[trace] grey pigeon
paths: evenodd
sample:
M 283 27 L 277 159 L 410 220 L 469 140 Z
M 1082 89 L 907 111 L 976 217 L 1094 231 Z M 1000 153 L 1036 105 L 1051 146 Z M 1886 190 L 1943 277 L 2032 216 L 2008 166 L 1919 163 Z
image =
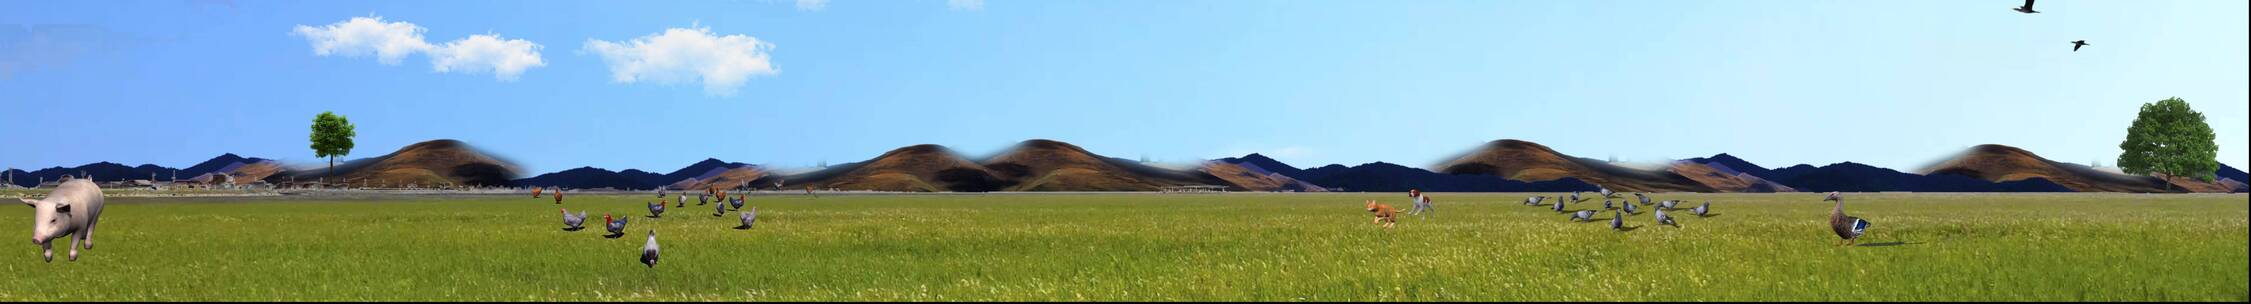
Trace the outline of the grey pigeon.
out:
M 1678 228 L 1678 225 L 1673 218 L 1668 215 L 1664 210 L 1656 210 L 1654 213 L 1654 217 L 1659 224 L 1670 225 Z
M 1699 216 L 1707 216 L 1709 211 L 1709 201 L 1706 201 L 1701 205 L 1692 209 L 1693 213 Z
M 563 221 L 566 226 L 563 230 L 568 231 L 577 231 L 583 229 L 583 223 L 586 218 L 586 214 L 583 210 L 578 214 L 574 216 L 565 209 L 560 208 L 563 217 Z
M 661 203 L 651 203 L 647 205 L 650 213 L 649 217 L 654 218 L 661 218 L 661 214 L 664 212 L 666 207 Z
M 1612 229 L 1617 230 L 1623 230 L 1622 214 L 1616 214 L 1614 211 L 1614 216 L 1609 224 Z
M 1612 200 L 1606 198 L 1603 205 L 1604 206 L 1603 210 L 1615 209 L 1614 205 L 1612 201 Z
M 1667 210 L 1676 209 L 1677 204 L 1681 201 L 1678 200 L 1666 200 L 1659 203 L 1658 207 L 1662 210 Z
M 1530 206 L 1537 205 L 1546 198 L 1543 196 L 1534 196 L 1526 199 L 1524 204 Z
M 699 204 L 697 205 L 704 205 L 709 203 L 709 194 L 699 194 L 698 196 Z
M 1633 204 L 1624 204 L 1623 207 L 1623 211 L 1627 213 L 1632 213 L 1639 214 L 1638 210 L 1637 205 Z
M 1591 221 L 1595 211 L 1591 210 L 1581 210 L 1572 214 L 1571 219 L 1572 221 L 1579 222 Z
M 1601 195 L 1606 198 L 1615 197 L 1617 193 L 1605 187 L 1597 187 Z
M 715 209 L 715 213 L 711 215 L 715 217 L 724 215 L 727 210 L 728 204 L 713 204 Z
M 752 228 L 757 216 L 757 211 L 756 207 L 752 207 L 749 211 L 741 213 L 740 214 L 741 225 L 733 228 L 740 230 L 744 230 Z
M 1637 192 L 1632 194 L 1637 197 L 1640 203 L 1645 205 L 1650 204 L 1651 199 L 1649 197 Z
M 1559 201 L 1552 205 L 1553 210 L 1558 213 L 1563 213 L 1565 206 L 1565 202 Z
M 1570 196 L 1570 201 L 1574 202 L 1581 201 L 1581 191 L 1574 191 Z
M 660 248 L 658 244 L 653 230 L 650 230 L 645 244 L 641 251 L 640 261 L 652 269 L 658 262 Z

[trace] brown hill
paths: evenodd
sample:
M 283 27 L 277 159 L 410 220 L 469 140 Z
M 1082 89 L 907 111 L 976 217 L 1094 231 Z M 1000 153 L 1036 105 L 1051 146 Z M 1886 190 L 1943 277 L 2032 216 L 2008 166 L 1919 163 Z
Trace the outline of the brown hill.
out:
M 1326 188 L 1306 182 L 1295 179 L 1279 173 L 1267 172 L 1262 174 L 1241 165 L 1219 161 L 1207 161 L 1202 164 L 1198 171 L 1224 181 L 1232 186 L 1251 191 L 1286 191 L 1309 192 L 1326 192 Z
M 729 169 L 714 175 L 700 179 L 692 178 L 682 180 L 669 185 L 673 189 L 709 189 L 715 187 L 727 189 L 733 189 L 753 184 L 751 182 L 770 176 L 769 172 L 754 166 L 749 166 Z
M 947 191 L 967 192 L 996 191 L 1008 185 L 1003 179 L 997 178 L 993 172 L 942 146 L 924 144 L 899 148 L 885 153 L 871 160 L 791 178 L 792 183 L 809 183 L 822 188 L 836 188 L 844 190 L 914 191 L 934 192 Z
M 1793 188 L 1746 173 L 1739 172 L 1731 174 L 1708 165 L 1685 161 L 1677 161 L 1670 164 L 1668 171 L 1721 192 L 1797 192 Z
M 1129 161 L 1102 157 L 1070 144 L 1051 140 L 1036 139 L 1024 141 L 1013 148 L 986 160 L 982 163 L 1003 179 L 1016 181 L 1016 185 L 1007 189 L 1015 191 L 1155 191 L 1167 186 L 1225 184 L 1217 178 L 1198 172 L 1185 172 L 1152 167 Z
M 2041 178 L 2079 192 L 2226 192 L 2229 188 L 2217 182 L 2202 182 L 2182 178 L 2170 179 L 2173 184 L 2172 190 L 2167 190 L 2164 182 L 2155 177 L 2130 175 L 2106 172 L 2080 165 L 2054 162 L 2022 149 L 2005 145 L 1987 144 L 1973 147 L 1959 155 L 1918 171 L 1925 175 L 1948 174 L 1967 176 L 1995 182 L 2017 181 L 2033 178 Z
M 1619 191 L 1658 192 L 1707 192 L 1724 191 L 1670 171 L 1642 170 L 1622 167 L 1596 160 L 1574 157 L 1557 152 L 1545 146 L 1526 141 L 1505 139 L 1491 142 L 1468 154 L 1438 166 L 1441 173 L 1495 175 L 1512 180 L 1531 182 L 1555 180 L 1570 177 Z
M 481 152 L 458 140 L 442 139 L 413 144 L 386 155 L 351 161 L 336 167 L 334 175 L 327 179 L 332 183 L 344 183 L 377 187 L 397 187 L 411 185 L 425 187 L 448 186 L 506 186 L 517 177 L 520 167 Z M 328 169 L 324 166 L 287 174 L 301 181 L 324 177 Z

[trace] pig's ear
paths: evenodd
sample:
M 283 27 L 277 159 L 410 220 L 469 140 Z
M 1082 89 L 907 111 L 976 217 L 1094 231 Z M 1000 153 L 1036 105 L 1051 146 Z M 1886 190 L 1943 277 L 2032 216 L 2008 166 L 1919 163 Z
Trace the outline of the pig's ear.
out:
M 69 213 L 71 209 L 71 204 L 64 202 L 55 202 L 55 208 L 56 212 L 61 213 Z
M 35 206 L 38 202 L 38 200 L 34 200 L 29 198 L 18 198 L 25 204 L 31 206 Z

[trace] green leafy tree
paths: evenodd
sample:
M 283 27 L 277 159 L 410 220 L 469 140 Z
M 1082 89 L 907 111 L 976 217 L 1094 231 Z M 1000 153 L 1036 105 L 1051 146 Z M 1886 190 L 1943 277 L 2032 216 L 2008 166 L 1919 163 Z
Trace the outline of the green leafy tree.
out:
M 318 157 L 324 157 L 329 159 L 328 175 L 333 175 L 333 168 L 335 164 L 335 158 L 347 155 L 354 146 L 352 138 L 357 135 L 354 130 L 355 126 L 344 116 L 324 111 L 315 118 L 311 127 L 312 131 L 310 138 L 312 143 L 311 147 Z
M 2191 109 L 2185 101 L 2175 97 L 2143 105 L 2138 116 L 2129 128 L 2126 140 L 2119 145 L 2123 152 L 2115 164 L 2124 171 L 2133 174 L 2161 174 L 2172 177 L 2187 177 L 2209 182 L 2213 180 L 2217 169 L 2215 135 L 2202 114 Z M 2167 190 L 2171 190 L 2170 183 L 2166 183 Z

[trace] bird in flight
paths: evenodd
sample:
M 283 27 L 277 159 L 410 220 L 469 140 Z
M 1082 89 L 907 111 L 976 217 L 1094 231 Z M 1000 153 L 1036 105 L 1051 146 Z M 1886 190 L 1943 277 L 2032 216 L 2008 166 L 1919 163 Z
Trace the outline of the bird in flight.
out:
M 2089 45 L 2085 40 L 2077 40 L 2072 42 L 2073 46 L 2074 44 L 2073 51 L 2075 52 L 2084 46 Z
M 2025 0 L 2023 7 L 2012 8 L 2016 11 L 2027 14 L 2034 14 L 2039 12 L 2033 9 L 2034 0 Z

